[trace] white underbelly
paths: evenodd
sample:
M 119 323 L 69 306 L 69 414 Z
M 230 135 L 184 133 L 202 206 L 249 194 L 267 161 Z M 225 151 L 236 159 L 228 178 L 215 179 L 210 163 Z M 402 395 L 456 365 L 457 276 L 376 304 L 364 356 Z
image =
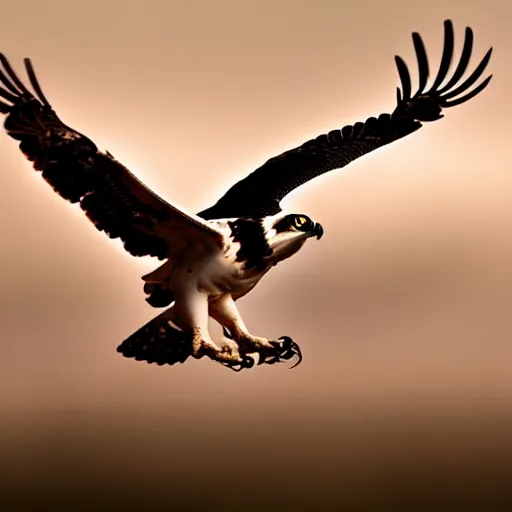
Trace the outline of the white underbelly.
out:
M 249 292 L 259 281 L 266 273 L 268 269 L 261 271 L 244 271 L 242 263 L 226 258 L 219 250 L 219 253 L 204 260 L 196 262 L 190 265 L 180 265 L 173 268 L 171 282 L 171 289 L 194 286 L 197 290 L 212 296 L 222 295 L 228 293 L 240 297 Z
M 200 290 L 208 293 L 214 295 L 225 293 L 243 295 L 249 291 L 256 285 L 266 272 L 249 273 L 242 270 L 239 264 L 230 264 L 224 260 L 216 260 L 205 266 L 199 274 L 197 283 Z

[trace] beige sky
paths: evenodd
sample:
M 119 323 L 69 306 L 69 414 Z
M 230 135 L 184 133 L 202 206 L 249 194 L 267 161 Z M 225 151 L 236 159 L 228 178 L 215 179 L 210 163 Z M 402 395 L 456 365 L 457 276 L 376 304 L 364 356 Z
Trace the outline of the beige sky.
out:
M 154 261 L 133 259 L 90 225 L 80 211 L 59 198 L 29 166 L 11 139 L 0 136 L 1 279 L 0 309 L 0 427 L 5 431 L 0 442 L 8 449 L 7 482 L 18 485 L 69 466 L 108 478 L 141 470 L 148 479 L 182 468 L 192 475 L 199 468 L 245 469 L 244 459 L 223 459 L 224 450 L 237 452 L 250 439 L 257 477 L 283 469 L 306 481 L 308 472 L 298 461 L 312 457 L 320 473 L 358 464 L 389 424 L 411 426 L 410 450 L 423 446 L 420 433 L 425 425 L 466 425 L 470 447 L 483 448 L 473 426 L 483 424 L 490 430 L 512 411 L 512 324 L 510 318 L 512 240 L 509 97 L 512 82 L 510 4 L 504 0 L 407 2 L 403 1 L 188 1 L 102 2 L 26 1 L 3 0 L 0 48 L 20 72 L 23 57 L 30 56 L 47 97 L 63 120 L 107 149 L 165 198 L 195 212 L 212 204 L 226 188 L 271 157 L 316 135 L 393 109 L 398 80 L 392 56 L 399 54 L 415 69 L 411 31 L 421 32 L 434 71 L 438 66 L 445 18 L 452 18 L 459 52 L 466 24 L 475 29 L 474 65 L 491 45 L 495 48 L 489 69 L 495 75 L 488 89 L 470 102 L 446 112 L 446 118 L 397 143 L 376 152 L 295 192 L 284 202 L 287 209 L 306 213 L 324 225 L 325 236 L 276 269 L 239 306 L 252 332 L 265 336 L 291 335 L 302 347 L 305 362 L 291 373 L 282 365 L 236 374 L 206 360 L 164 369 L 125 359 L 115 352 L 117 344 L 157 313 L 145 303 L 140 276 L 155 266 Z M 282 456 L 289 462 L 270 468 L 265 450 Z M 433 434 L 439 454 L 452 442 Z M 295 455 L 291 432 L 295 432 L 303 454 Z M 364 449 L 354 449 L 353 431 Z M 346 441 L 335 436 L 336 428 L 347 435 Z M 110 461 L 95 465 L 101 453 Z M 68 448 L 60 450 L 63 431 Z

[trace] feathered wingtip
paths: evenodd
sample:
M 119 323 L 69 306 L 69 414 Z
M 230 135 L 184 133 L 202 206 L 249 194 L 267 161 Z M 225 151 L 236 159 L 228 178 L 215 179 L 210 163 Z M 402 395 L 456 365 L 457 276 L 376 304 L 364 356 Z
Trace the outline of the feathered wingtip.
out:
M 402 88 L 397 88 L 397 111 L 412 110 L 419 121 L 430 121 L 439 119 L 442 108 L 447 108 L 461 104 L 469 100 L 481 92 L 490 82 L 492 75 L 489 76 L 473 89 L 465 94 L 460 96 L 473 86 L 482 75 L 490 60 L 493 48 L 491 47 L 473 72 L 466 80 L 459 84 L 460 79 L 467 69 L 472 53 L 474 36 L 471 28 L 466 26 L 465 37 L 461 57 L 453 74 L 443 87 L 440 87 L 447 75 L 452 63 L 454 46 L 454 33 L 452 21 L 447 19 L 444 23 L 444 46 L 440 66 L 431 88 L 425 92 L 429 76 L 429 66 L 425 47 L 421 37 L 417 32 L 413 33 L 412 37 L 418 64 L 419 80 L 418 90 L 412 96 L 412 90 L 410 74 L 406 64 L 400 56 L 394 56 Z
M 27 100 L 31 99 L 35 99 L 42 103 L 45 107 L 52 108 L 41 89 L 32 64 L 29 58 L 25 58 L 24 62 L 29 81 L 35 93 L 35 95 L 30 91 L 26 87 L 16 74 L 5 55 L 0 52 L 0 97 L 11 103 L 9 104 L 0 100 L 0 112 L 6 114 L 10 112 L 13 106 L 19 103 L 23 99 Z

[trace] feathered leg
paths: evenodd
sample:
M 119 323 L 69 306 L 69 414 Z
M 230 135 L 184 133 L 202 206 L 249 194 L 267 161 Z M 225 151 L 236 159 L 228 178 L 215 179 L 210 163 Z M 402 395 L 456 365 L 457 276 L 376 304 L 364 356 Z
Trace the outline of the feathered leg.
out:
M 295 356 L 298 356 L 298 361 L 294 366 L 300 363 L 302 359 L 300 348 L 290 337 L 283 337 L 276 341 L 272 341 L 265 338 L 253 336 L 248 330 L 237 308 L 234 300 L 231 295 L 226 294 L 210 302 L 209 314 L 224 327 L 224 333 L 228 339 L 233 339 L 240 347 L 240 354 L 259 353 L 259 359 L 258 364 L 273 364 L 284 360 L 288 360 Z
M 192 336 L 192 356 L 198 359 L 206 355 L 213 360 L 220 362 L 235 369 L 240 368 L 240 369 L 253 366 L 255 360 L 243 354 L 240 354 L 236 343 L 231 343 L 221 348 L 215 344 L 210 335 L 208 328 L 209 308 L 208 309 L 209 298 L 208 294 L 199 291 L 194 287 L 189 287 L 185 293 L 176 292 L 176 302 L 174 307 L 176 315 L 176 323 Z
M 151 320 L 121 343 L 116 350 L 126 357 L 160 365 L 182 363 L 191 356 L 198 359 L 205 355 L 237 371 L 254 366 L 254 359 L 239 353 L 237 343 L 231 342 L 225 347 L 219 347 L 212 340 L 207 329 L 208 315 L 208 304 L 207 297 L 201 294 L 179 301 L 179 316 L 175 305 Z M 186 325 L 193 326 L 186 329 L 182 329 Z

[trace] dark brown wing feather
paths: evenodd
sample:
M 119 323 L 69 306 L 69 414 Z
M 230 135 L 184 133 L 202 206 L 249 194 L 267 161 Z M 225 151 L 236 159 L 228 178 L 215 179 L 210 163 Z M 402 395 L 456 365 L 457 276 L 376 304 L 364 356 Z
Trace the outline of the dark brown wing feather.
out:
M 117 347 L 117 351 L 126 357 L 149 363 L 155 363 L 159 365 L 173 365 L 177 363 L 184 363 L 192 354 L 192 337 L 163 318 L 159 315 L 140 328 L 126 339 Z
M 188 238 L 193 243 L 198 237 L 222 246 L 222 236 L 195 215 L 188 215 L 165 201 L 145 186 L 127 169 L 110 154 L 99 151 L 96 145 L 87 137 L 66 125 L 59 119 L 42 92 L 29 59 L 24 59 L 27 73 L 35 95 L 21 82 L 4 56 L 0 53 L 0 82 L 4 86 L 0 88 L 0 112 L 7 114 L 4 126 L 9 135 L 20 142 L 20 149 L 58 194 L 72 203 L 78 203 L 97 228 L 112 238 L 120 238 L 128 252 L 135 256 L 149 255 L 164 259 L 179 251 Z
M 420 128 L 423 122 L 434 121 L 442 118 L 442 109 L 458 105 L 467 101 L 483 90 L 489 83 L 491 75 L 471 91 L 466 92 L 482 75 L 490 59 L 492 47 L 472 74 L 459 85 L 459 81 L 467 68 L 472 51 L 473 35 L 471 28 L 466 28 L 465 39 L 460 60 L 454 73 L 445 86 L 440 87 L 447 75 L 452 61 L 454 45 L 453 27 L 451 21 L 447 20 L 444 25 L 445 33 L 444 49 L 438 73 L 431 88 L 425 92 L 429 74 L 428 60 L 423 42 L 419 34 L 413 33 L 413 40 L 419 68 L 419 89 L 411 96 L 411 77 L 405 63 L 398 55 L 395 59 L 403 90 L 397 89 L 397 105 L 392 114 L 382 114 L 377 118 L 371 117 L 364 123 L 360 122 L 329 132 L 269 160 L 265 164 L 237 183 L 213 206 L 197 214 L 206 219 L 274 215 L 280 211 L 280 201 L 295 188 L 324 173 L 343 167 L 358 158 L 378 148 L 411 134 Z

